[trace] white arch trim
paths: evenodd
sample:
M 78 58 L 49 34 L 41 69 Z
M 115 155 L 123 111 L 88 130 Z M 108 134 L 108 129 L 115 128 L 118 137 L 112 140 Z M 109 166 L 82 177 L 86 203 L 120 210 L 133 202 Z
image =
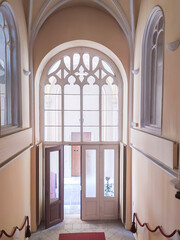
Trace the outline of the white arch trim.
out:
M 38 143 L 40 138 L 39 129 L 39 88 L 41 76 L 44 68 L 51 58 L 57 54 L 57 53 L 73 47 L 89 47 L 95 49 L 104 53 L 109 56 L 116 65 L 119 70 L 120 71 L 123 83 L 123 125 L 122 130 L 123 140 L 122 138 L 123 143 L 127 144 L 127 133 L 128 105 L 128 81 L 126 73 L 122 63 L 118 57 L 108 48 L 104 46 L 103 45 L 92 41 L 84 40 L 76 40 L 68 42 L 67 42 L 60 45 L 51 50 L 42 60 L 39 66 L 35 75 L 35 84 L 34 82 L 35 90 L 35 142 Z

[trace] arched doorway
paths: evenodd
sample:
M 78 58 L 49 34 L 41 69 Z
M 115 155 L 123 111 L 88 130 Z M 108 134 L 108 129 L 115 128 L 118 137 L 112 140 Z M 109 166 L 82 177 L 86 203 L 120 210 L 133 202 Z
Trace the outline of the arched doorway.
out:
M 102 52 L 92 48 L 81 46 L 79 47 L 69 48 L 60 52 L 48 61 L 43 71 L 40 82 L 40 134 L 40 138 L 45 147 L 61 145 L 66 146 L 70 144 L 73 150 L 73 146 L 79 146 L 81 150 L 82 168 L 82 197 L 83 202 L 82 219 L 114 219 L 118 218 L 118 146 L 123 137 L 123 126 L 124 118 L 127 118 L 124 107 L 127 103 L 125 94 L 127 85 L 123 83 L 122 73 L 112 59 Z M 92 196 L 88 196 L 87 189 L 87 160 L 91 154 L 94 155 L 95 163 L 90 168 L 96 170 L 95 179 L 95 190 L 98 195 Z M 102 209 L 102 195 L 104 199 L 108 199 L 107 206 L 105 200 L 104 205 L 104 209 L 111 205 L 112 208 L 107 215 L 97 209 Z M 48 174 L 49 179 L 51 174 L 57 175 L 61 173 L 56 171 Z M 95 215 L 88 215 L 87 209 L 92 210 L 88 213 L 98 213 Z M 109 173 L 112 176 L 106 176 L 108 171 L 113 168 L 114 170 Z M 62 189 L 55 195 L 55 200 L 59 198 L 59 193 Z M 108 154 L 113 161 L 107 162 Z M 96 201 L 93 207 L 93 203 L 90 198 Z M 57 179 L 54 183 L 57 189 Z M 111 186 L 109 191 L 107 194 L 107 188 Z M 59 187 L 61 184 L 59 175 Z M 48 202 L 50 207 L 51 201 Z M 50 188 L 51 183 L 48 182 Z M 115 202 L 111 201 L 115 198 Z

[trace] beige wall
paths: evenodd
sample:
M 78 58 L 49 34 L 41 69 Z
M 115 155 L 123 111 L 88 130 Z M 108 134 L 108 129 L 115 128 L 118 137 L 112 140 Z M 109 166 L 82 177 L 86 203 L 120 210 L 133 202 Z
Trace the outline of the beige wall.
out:
M 45 22 L 40 30 L 35 42 L 34 49 L 34 74 L 42 60 L 50 50 L 63 43 L 74 40 L 90 40 L 101 44 L 105 46 L 115 53 L 119 57 L 122 62 L 128 76 L 129 72 L 129 55 L 128 44 L 126 39 L 122 31 L 114 19 L 109 15 L 104 12 L 97 9 L 90 8 L 84 7 L 76 7 L 72 8 L 69 8 L 56 12 L 51 16 Z
M 20 155 L 22 156 L 14 158 L 16 156 L 26 148 L 30 146 L 32 142 L 32 130 L 28 129 L 19 133 L 15 133 L 6 137 L 0 137 L 0 163 L 9 159 L 15 159 L 0 169 L 0 230 L 4 229 L 9 235 L 15 226 L 21 227 L 23 223 L 26 215 L 30 217 L 30 175 L 31 171 L 30 164 L 31 155 L 29 150 L 28 150 Z M 28 44 L 27 37 L 27 30 L 24 13 L 22 2 L 21 0 L 13 1 L 15 0 L 10 0 L 8 1 L 12 8 L 14 13 L 15 17 L 16 24 L 19 31 L 20 41 L 20 48 L 21 72 L 22 94 L 22 128 L 30 128 L 29 113 L 29 77 L 25 76 L 22 69 L 29 70 Z M 23 139 L 17 143 L 18 145 L 11 143 L 11 140 L 16 141 L 20 140 L 18 135 L 23 135 Z M 21 233 L 21 239 L 24 239 L 24 229 Z M 25 145 L 24 139 L 29 139 Z
M 4 167 L 0 169 L 0 214 L 0 230 L 4 229 L 8 234 L 11 234 L 15 226 L 21 227 L 23 223 L 26 216 L 30 216 L 30 156 L 30 151 L 27 151 L 20 157 Z M 24 239 L 24 228 L 21 234 L 21 239 Z M 6 237 L 2 239 L 7 239 Z
M 146 22 L 151 11 L 155 5 L 159 5 L 163 10 L 165 17 L 165 49 L 164 72 L 163 112 L 162 136 L 168 139 L 175 141 L 180 142 L 180 93 L 179 95 L 180 83 L 179 79 L 180 73 L 180 47 L 175 52 L 171 52 L 166 48 L 166 44 L 180 38 L 180 18 L 179 14 L 180 10 L 180 4 L 179 0 L 175 0 L 171 2 L 167 0 L 142 0 L 139 15 L 137 26 L 135 48 L 135 58 L 134 67 L 135 69 L 140 68 L 139 74 L 135 76 L 134 85 L 134 98 L 133 121 L 140 123 L 140 100 L 141 78 L 141 70 L 142 42 L 143 34 Z M 132 185 L 133 193 L 132 202 L 133 212 L 137 212 L 139 219 L 143 222 L 148 222 L 152 228 L 158 225 L 162 226 L 166 233 L 170 233 L 176 229 L 180 229 L 180 215 L 178 214 L 180 211 L 180 201 L 175 198 L 176 191 L 169 181 L 174 178 L 148 159 L 144 157 L 133 149 L 132 162 Z M 164 239 L 160 233 L 149 234 L 145 229 L 139 227 L 136 237 L 143 240 L 149 239 L 150 240 Z

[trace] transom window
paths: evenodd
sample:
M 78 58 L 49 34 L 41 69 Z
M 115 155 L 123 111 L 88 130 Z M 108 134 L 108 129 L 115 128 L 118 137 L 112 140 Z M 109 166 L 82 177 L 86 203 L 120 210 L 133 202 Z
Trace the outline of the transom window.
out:
M 41 101 L 43 105 L 42 123 L 43 121 L 42 138 L 48 142 L 80 142 L 119 141 L 120 137 L 119 129 L 120 123 L 120 108 L 119 99 L 121 89 L 119 83 L 119 73 L 113 62 L 105 55 L 99 52 L 89 48 L 72 48 L 55 56 L 46 66 L 42 76 L 41 87 Z
M 141 126 L 152 132 L 159 134 L 161 133 L 162 119 L 162 106 L 163 84 L 163 73 L 164 51 L 164 16 L 162 11 L 160 7 L 155 7 L 152 12 L 147 22 L 144 34 L 143 41 L 143 45 L 142 68 L 142 95 L 141 122 Z
M 12 10 L 7 2 L 3 2 L 0 6 L 0 136 L 14 131 L 21 126 L 20 109 L 20 73 L 19 75 L 20 69 L 20 64 L 18 63 L 19 49 L 18 39 L 17 32 L 14 19 L 12 14 Z

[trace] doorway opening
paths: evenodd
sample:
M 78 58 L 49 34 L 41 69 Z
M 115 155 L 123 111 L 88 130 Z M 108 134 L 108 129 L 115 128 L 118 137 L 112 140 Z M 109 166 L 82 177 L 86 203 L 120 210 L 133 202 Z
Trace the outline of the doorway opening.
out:
M 72 217 L 72 215 L 75 217 L 80 218 L 81 202 L 81 151 L 81 146 L 79 145 L 65 145 L 64 148 L 64 214 L 65 218 Z
M 78 214 L 84 220 L 111 219 L 117 219 L 118 215 L 118 148 L 115 147 L 124 136 L 120 130 L 124 121 L 122 118 L 124 112 L 123 108 L 124 104 L 123 97 L 124 87 L 121 75 L 117 66 L 107 56 L 95 49 L 83 47 L 78 47 L 65 50 L 59 53 L 49 61 L 42 74 L 42 78 L 40 84 L 40 94 L 41 112 L 40 116 L 41 126 L 41 138 L 45 144 L 58 145 L 64 147 L 62 156 L 59 155 L 59 162 L 63 161 L 63 174 L 59 177 L 59 181 L 62 185 L 59 191 L 59 198 L 61 205 L 59 209 L 62 213 L 62 222 L 65 216 Z M 54 203 L 52 205 L 52 211 L 56 213 Z M 49 189 L 49 181 L 46 188 Z M 75 158 L 79 159 L 78 164 Z M 81 154 L 82 156 L 82 166 L 81 163 Z M 49 174 L 46 178 L 50 178 Z M 56 187 L 56 180 L 54 184 Z M 47 196 L 49 195 L 47 190 Z

